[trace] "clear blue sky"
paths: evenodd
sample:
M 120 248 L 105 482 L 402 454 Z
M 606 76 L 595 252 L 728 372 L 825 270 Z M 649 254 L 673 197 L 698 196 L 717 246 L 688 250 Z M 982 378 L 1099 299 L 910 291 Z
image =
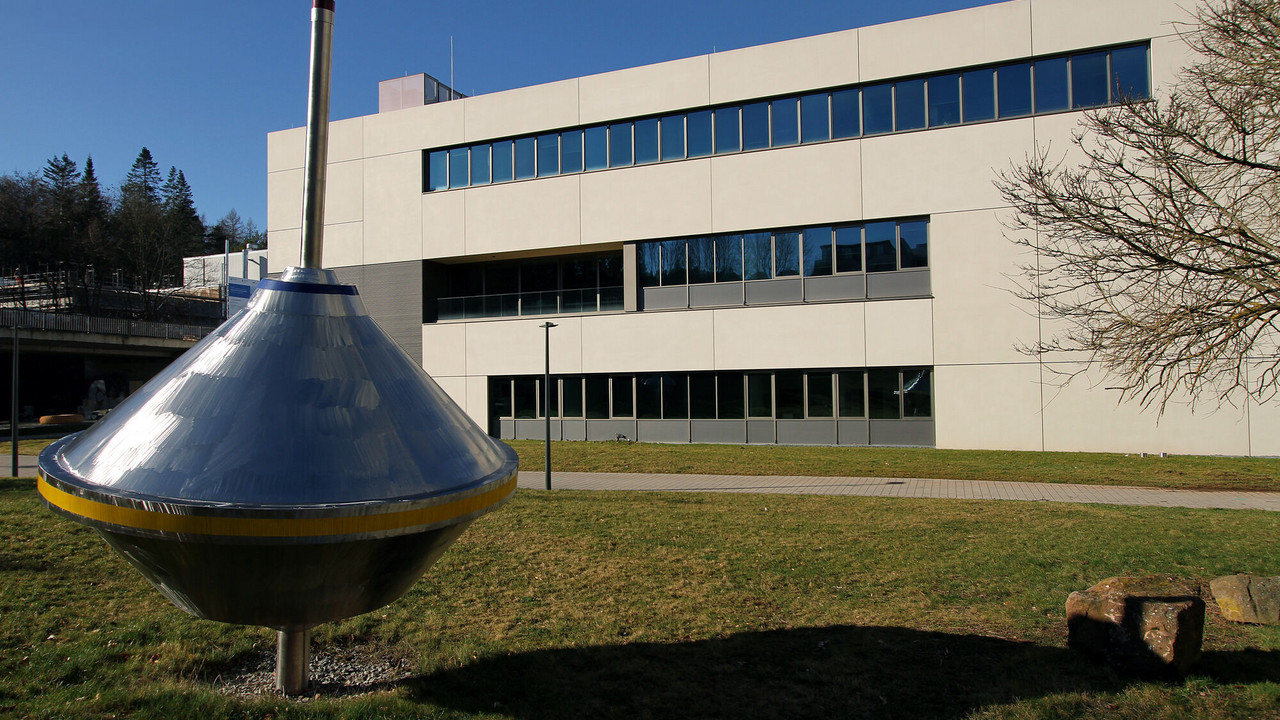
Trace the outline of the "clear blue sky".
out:
M 311 0 L 230 0 L 214 3 L 167 0 L 128 0 L 112 3 L 84 0 L 10 1 L 0 16 L 0 174 L 39 171 L 49 158 L 65 153 L 81 164 L 89 154 L 104 185 L 119 185 L 142 146 L 148 146 L 163 172 L 178 166 L 193 188 L 198 210 L 212 223 L 232 209 L 266 229 L 266 133 L 305 124 Z M 544 0 L 540 2 L 337 0 L 331 119 L 376 113 L 378 81 L 424 71 L 448 82 L 452 35 L 455 87 L 466 94 L 478 94 L 985 4 L 994 0 L 755 0 L 655 1 L 638 3 Z

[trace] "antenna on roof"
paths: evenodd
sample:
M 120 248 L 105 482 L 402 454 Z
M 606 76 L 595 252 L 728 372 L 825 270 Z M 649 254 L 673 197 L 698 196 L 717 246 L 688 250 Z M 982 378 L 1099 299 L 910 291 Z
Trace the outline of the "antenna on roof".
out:
M 452 90 L 454 86 L 454 64 L 453 41 L 453 37 L 451 34 L 450 39 L 450 81 L 449 86 Z

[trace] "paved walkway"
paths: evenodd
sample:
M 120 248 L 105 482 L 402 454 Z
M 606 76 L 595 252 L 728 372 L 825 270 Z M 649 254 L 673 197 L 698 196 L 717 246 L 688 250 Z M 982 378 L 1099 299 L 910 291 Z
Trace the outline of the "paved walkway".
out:
M 1069 484 L 929 479 L 858 478 L 854 477 L 736 476 L 625 473 L 552 472 L 552 489 L 783 493 L 891 497 L 1006 500 L 1202 508 L 1280 510 L 1280 492 L 1199 491 Z M 545 474 L 540 471 L 521 471 L 518 483 L 520 488 L 541 489 L 545 487 Z

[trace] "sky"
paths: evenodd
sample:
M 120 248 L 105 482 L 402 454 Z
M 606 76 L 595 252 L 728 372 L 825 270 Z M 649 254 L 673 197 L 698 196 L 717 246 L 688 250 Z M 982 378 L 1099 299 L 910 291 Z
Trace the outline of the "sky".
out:
M 103 186 L 119 186 L 144 145 L 166 175 L 171 166 L 183 171 L 205 222 L 214 223 L 232 210 L 266 229 L 266 134 L 306 122 L 311 0 L 228 0 L 199 3 L 188 0 L 50 1 L 2 0 L 0 18 L 0 174 L 39 172 L 50 158 L 66 154 L 81 165 L 90 155 Z M 987 4 L 994 0 L 652 0 L 638 4 L 581 0 L 416 2 L 396 0 L 336 0 L 330 118 L 335 120 L 376 113 L 378 81 L 426 71 L 466 94 L 474 95 Z

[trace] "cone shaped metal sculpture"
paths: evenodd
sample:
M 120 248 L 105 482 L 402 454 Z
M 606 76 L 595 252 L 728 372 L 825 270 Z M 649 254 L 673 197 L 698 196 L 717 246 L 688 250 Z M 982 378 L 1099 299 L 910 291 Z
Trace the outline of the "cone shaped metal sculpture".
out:
M 280 630 L 276 687 L 294 695 L 306 688 L 308 633 L 313 625 L 374 610 L 402 596 L 474 519 L 505 501 L 516 488 L 516 453 L 481 430 L 367 314 L 355 287 L 339 284 L 333 272 L 318 268 L 322 232 L 332 0 L 312 0 L 313 41 L 304 217 L 303 268 L 288 268 L 279 280 L 263 280 L 247 309 L 225 323 L 93 427 L 50 445 L 40 456 L 38 490 L 51 509 L 94 528 L 176 605 L 200 618 L 266 626 Z

